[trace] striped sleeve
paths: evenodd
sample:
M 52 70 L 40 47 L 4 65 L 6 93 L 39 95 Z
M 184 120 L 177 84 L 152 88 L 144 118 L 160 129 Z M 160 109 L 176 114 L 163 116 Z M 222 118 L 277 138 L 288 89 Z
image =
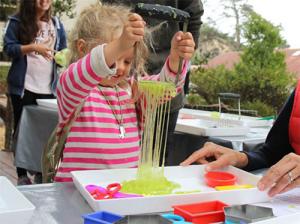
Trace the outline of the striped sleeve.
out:
M 83 99 L 87 97 L 92 89 L 98 84 L 101 79 L 116 73 L 116 68 L 109 68 L 106 63 L 103 50 L 105 45 L 99 45 L 93 49 L 90 53 L 76 62 L 70 65 L 62 74 L 59 80 L 57 87 L 57 93 L 59 112 L 60 123 L 64 123 L 64 122 L 70 115 Z
M 171 70 L 169 64 L 169 59 L 168 57 L 160 73 L 156 75 L 146 75 L 142 78 L 145 80 L 153 80 L 167 82 L 175 83 L 176 75 L 177 72 Z M 189 62 L 188 60 L 184 60 L 183 62 L 182 71 L 180 75 L 179 76 L 179 80 L 176 86 L 177 93 L 183 92 L 182 91 L 185 81 L 185 79 L 188 69 Z

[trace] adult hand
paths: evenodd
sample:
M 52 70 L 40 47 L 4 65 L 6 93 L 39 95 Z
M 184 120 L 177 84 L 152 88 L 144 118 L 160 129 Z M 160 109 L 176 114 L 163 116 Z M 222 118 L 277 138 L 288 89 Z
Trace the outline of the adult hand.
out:
M 34 51 L 41 55 L 47 60 L 49 60 L 49 61 L 53 59 L 53 54 L 54 50 L 50 48 L 43 44 L 34 44 Z
M 125 50 L 129 49 L 129 48 L 133 47 L 136 42 L 143 40 L 145 31 L 145 22 L 141 16 L 135 13 L 133 13 L 129 15 L 128 20 L 125 24 L 120 39 L 120 47 Z
M 180 165 L 184 166 L 189 165 L 195 162 L 202 164 L 207 164 L 206 168 L 206 171 L 210 171 L 215 169 L 219 169 L 230 165 L 238 167 L 243 167 L 247 165 L 248 161 L 246 154 L 238 152 L 228 148 L 209 142 L 208 142 L 204 144 L 203 148 L 200 149 L 196 151 L 184 161 L 180 164 Z M 213 159 L 215 161 L 211 162 L 209 162 Z
M 300 156 L 294 153 L 290 153 L 282 158 L 280 161 L 271 167 L 258 183 L 258 188 L 263 191 L 269 189 L 268 192 L 269 196 L 273 197 L 277 194 L 286 192 L 292 189 L 300 186 Z

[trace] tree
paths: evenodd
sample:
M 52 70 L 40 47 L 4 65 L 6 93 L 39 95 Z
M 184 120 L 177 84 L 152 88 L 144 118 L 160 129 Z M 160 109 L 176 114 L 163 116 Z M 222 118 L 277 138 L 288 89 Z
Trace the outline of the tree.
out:
M 277 49 L 285 42 L 280 35 L 280 27 L 275 26 L 256 13 L 253 12 L 249 14 L 249 18 L 243 27 L 244 37 L 246 40 L 246 44 L 239 63 L 234 68 L 236 77 L 233 84 L 235 91 L 241 94 L 244 100 L 251 102 L 255 100 L 259 100 L 264 103 L 272 106 L 277 110 L 281 107 L 289 94 L 291 86 L 294 82 L 291 73 L 287 72 L 284 53 Z
M 213 104 L 217 102 L 217 94 L 221 92 L 232 92 L 241 94 L 242 106 L 243 109 L 257 110 L 260 116 L 272 115 L 280 109 L 287 98 L 295 82 L 292 75 L 287 71 L 285 61 L 285 55 L 279 49 L 285 42 L 280 35 L 280 27 L 275 26 L 254 12 L 251 12 L 246 23 L 241 27 L 245 40 L 245 45 L 241 54 L 240 62 L 234 66 L 233 70 L 228 70 L 223 66 L 219 66 L 215 68 L 208 68 L 203 66 L 192 72 L 191 81 L 194 85 L 192 92 L 199 94 L 208 104 Z
M 54 15 L 60 17 L 64 14 L 66 14 L 69 18 L 73 18 L 75 15 L 74 11 L 73 11 L 75 6 L 76 0 L 54 0 L 53 3 Z
M 251 5 L 247 4 L 247 0 L 225 0 L 224 2 L 223 0 L 224 10 L 225 8 L 223 15 L 228 18 L 233 18 L 235 21 L 235 31 L 234 35 L 237 49 L 240 49 L 241 47 L 241 28 L 242 18 L 246 16 L 250 13 L 253 12 L 253 9 Z
M 13 14 L 16 10 L 17 6 L 17 0 L 0 0 L 0 21 L 6 21 L 8 17 L 9 16 Z

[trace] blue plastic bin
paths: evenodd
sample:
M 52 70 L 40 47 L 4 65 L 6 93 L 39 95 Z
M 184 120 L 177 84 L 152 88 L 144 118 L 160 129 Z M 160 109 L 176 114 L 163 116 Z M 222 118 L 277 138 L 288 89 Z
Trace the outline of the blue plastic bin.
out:
M 123 218 L 125 217 L 123 216 L 112 213 L 104 211 L 100 211 L 95 213 L 87 214 L 82 216 L 84 219 L 84 224 L 110 224 L 114 223 Z

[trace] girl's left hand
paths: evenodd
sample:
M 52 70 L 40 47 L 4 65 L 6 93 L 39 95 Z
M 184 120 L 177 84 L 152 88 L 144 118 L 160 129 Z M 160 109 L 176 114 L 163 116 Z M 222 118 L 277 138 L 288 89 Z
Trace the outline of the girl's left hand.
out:
M 172 39 L 171 44 L 170 58 L 175 60 L 179 60 L 179 56 L 180 57 L 186 60 L 190 60 L 192 57 L 195 50 L 195 43 L 192 34 L 189 32 L 183 33 L 181 30 L 174 35 Z
M 290 153 L 282 158 L 279 162 L 272 166 L 259 182 L 258 185 L 259 190 L 265 190 L 269 189 L 268 194 L 272 197 L 277 194 L 286 192 L 292 189 L 300 186 L 300 156 L 294 153 Z

